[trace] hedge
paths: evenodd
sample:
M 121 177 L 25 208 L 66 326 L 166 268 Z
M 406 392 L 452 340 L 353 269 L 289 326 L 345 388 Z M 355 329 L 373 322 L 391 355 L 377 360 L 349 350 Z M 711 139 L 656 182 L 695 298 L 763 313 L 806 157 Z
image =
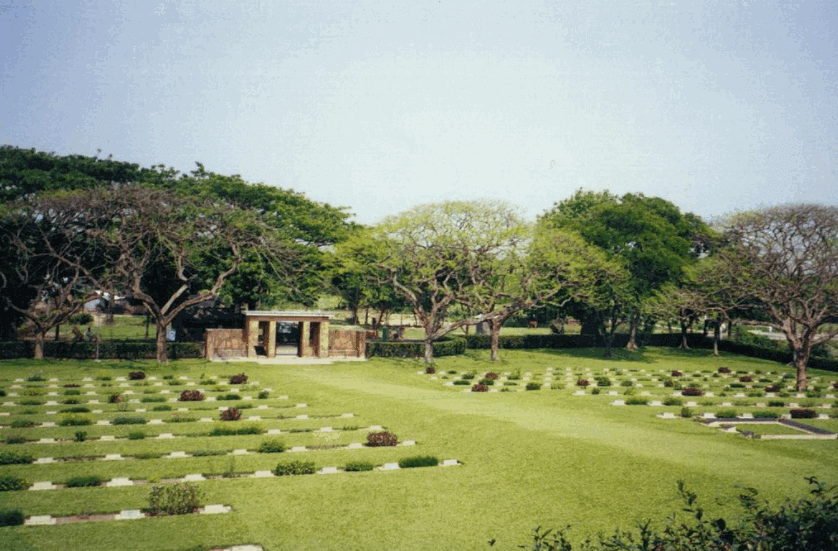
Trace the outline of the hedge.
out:
M 420 341 L 406 341 L 384 342 L 368 341 L 366 344 L 366 356 L 412 358 L 424 356 L 424 343 Z M 433 343 L 434 357 L 439 357 L 463 354 L 466 350 L 466 340 L 461 337 L 448 337 Z
M 98 358 L 103 359 L 120 359 L 127 360 L 156 358 L 156 341 L 148 340 L 116 340 L 112 341 L 101 341 L 98 345 Z M 97 357 L 97 344 L 88 342 L 44 341 L 44 356 L 48 358 L 79 359 L 92 359 Z M 0 342 L 0 359 L 25 359 L 34 357 L 35 343 L 30 341 L 15 341 L 13 342 Z M 169 359 L 188 358 L 200 358 L 204 356 L 202 343 L 194 342 L 167 343 Z

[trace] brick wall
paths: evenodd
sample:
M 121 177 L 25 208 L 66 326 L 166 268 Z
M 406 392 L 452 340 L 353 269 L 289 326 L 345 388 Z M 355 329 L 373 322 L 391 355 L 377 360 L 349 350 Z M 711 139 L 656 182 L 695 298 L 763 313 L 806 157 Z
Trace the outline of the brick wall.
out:
M 329 356 L 363 357 L 365 349 L 365 335 L 363 331 L 346 330 L 331 328 L 329 331 Z
M 206 358 L 211 359 L 217 357 L 243 357 L 247 356 L 247 346 L 244 340 L 244 333 L 243 329 L 207 329 L 205 333 L 205 342 Z

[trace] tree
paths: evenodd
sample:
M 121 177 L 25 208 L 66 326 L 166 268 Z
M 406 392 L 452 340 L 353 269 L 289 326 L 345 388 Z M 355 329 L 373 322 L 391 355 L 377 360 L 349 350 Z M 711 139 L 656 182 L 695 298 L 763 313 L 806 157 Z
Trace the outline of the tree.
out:
M 223 208 L 170 192 L 133 185 L 120 185 L 86 191 L 40 196 L 33 201 L 34 211 L 43 219 L 49 221 L 49 230 L 42 233 L 41 242 L 54 258 L 69 269 L 78 270 L 98 289 L 118 289 L 129 298 L 142 304 L 154 320 L 157 327 L 157 360 L 167 361 L 166 329 L 178 313 L 186 308 L 217 296 L 225 282 L 234 274 L 243 261 L 245 251 L 257 251 L 267 259 L 293 255 L 253 213 L 229 207 Z M 50 246 L 56 232 L 67 243 L 85 243 L 96 248 L 95 258 L 110 268 L 102 272 L 92 271 L 90 263 Z
M 446 325 L 446 316 L 453 305 L 469 301 L 470 289 L 493 271 L 489 265 L 503 254 L 513 250 L 520 238 L 518 219 L 506 204 L 488 201 L 452 202 L 423 205 L 386 220 L 377 229 L 377 237 L 386 248 L 386 253 L 379 266 L 386 271 L 395 290 L 406 299 L 424 330 L 424 361 L 429 364 L 433 359 L 433 342 L 460 327 L 477 322 L 467 316 Z
M 838 335 L 838 325 L 833 324 L 838 315 L 838 207 L 807 204 L 796 204 L 746 212 L 731 217 L 724 225 L 728 246 L 720 252 L 719 270 L 730 282 L 735 295 L 749 298 L 749 307 L 763 319 L 739 320 L 744 323 L 766 325 L 784 333 L 792 353 L 797 376 L 797 389 L 803 391 L 807 386 L 806 368 L 813 347 L 828 341 Z
M 600 248 L 610 256 L 619 258 L 631 274 L 631 302 L 629 306 L 630 336 L 627 348 L 636 349 L 636 332 L 640 321 L 641 305 L 658 289 L 666 283 L 677 283 L 682 279 L 685 268 L 694 262 L 706 249 L 712 232 L 701 219 L 691 213 L 683 214 L 674 204 L 659 198 L 630 193 L 618 198 L 607 192 L 596 193 L 579 190 L 573 197 L 555 206 L 553 210 L 542 216 L 541 223 L 550 227 L 576 230 L 590 243 Z

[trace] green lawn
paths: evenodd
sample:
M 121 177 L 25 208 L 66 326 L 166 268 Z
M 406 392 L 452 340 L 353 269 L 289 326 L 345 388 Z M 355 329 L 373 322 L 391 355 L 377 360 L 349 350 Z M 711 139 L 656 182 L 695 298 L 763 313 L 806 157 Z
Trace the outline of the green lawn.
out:
M 494 549 L 513 549 L 526 542 L 532 526 L 570 526 L 575 540 L 620 526 L 630 528 L 643 518 L 662 520 L 680 507 L 675 482 L 681 479 L 698 492 L 709 514 L 737 514 L 735 484 L 754 487 L 773 502 L 806 493 L 805 475 L 838 483 L 838 441 L 751 440 L 685 419 L 659 419 L 655 414 L 680 411 L 680 407 L 611 406 L 628 389 L 618 382 L 634 377 L 654 400 L 671 395 L 673 389 L 656 386 L 673 369 L 717 392 L 730 381 L 711 376 L 721 366 L 777 381 L 789 369 L 776 363 L 729 355 L 717 358 L 704 351 L 648 349 L 636 354 L 618 351 L 614 359 L 603 360 L 599 350 L 547 351 L 502 351 L 502 362 L 490 364 L 486 350 L 438 360 L 436 375 L 418 374 L 424 368 L 416 361 L 379 359 L 331 365 L 270 366 L 180 361 L 161 366 L 148 362 L 1 361 L 0 389 L 21 394 L 25 390 L 42 405 L 0 407 L 0 424 L 28 418 L 36 422 L 62 417 L 45 412 L 72 406 L 47 406 L 46 400 L 65 400 L 63 383 L 90 377 L 78 404 L 102 411 L 89 414 L 95 421 L 130 415 L 166 420 L 173 415 L 218 418 L 219 407 L 244 405 L 242 420 L 111 426 L 3 428 L 0 435 L 20 434 L 28 439 L 69 438 L 79 429 L 91 437 L 145 432 L 143 440 L 0 444 L 0 450 L 26 450 L 35 457 L 67 458 L 120 453 L 125 457 L 206 450 L 256 449 L 263 440 L 281 438 L 287 446 L 325 446 L 365 441 L 366 427 L 380 425 L 416 446 L 372 449 L 327 449 L 297 453 L 137 459 L 1 466 L 0 474 L 58 483 L 85 474 L 155 481 L 190 474 L 250 473 L 274 468 L 279 461 L 299 458 L 315 462 L 317 468 L 367 460 L 379 466 L 418 454 L 459 460 L 459 466 L 257 479 L 240 478 L 199 481 L 205 502 L 232 505 L 233 514 L 155 518 L 130 521 L 0 528 L 0 547 L 7 549 L 186 549 L 253 543 L 268 549 L 488 549 L 488 540 L 497 539 Z M 20 507 L 26 515 L 75 515 L 146 507 L 150 485 L 128 487 L 0 492 L 0 508 Z M 465 372 L 531 373 L 531 380 L 565 380 L 568 366 L 572 381 L 565 389 L 516 392 L 467 393 L 464 386 L 445 386 Z M 164 403 L 173 410 L 153 412 L 158 403 L 108 404 L 108 394 L 131 390 L 131 400 L 164 395 L 168 400 L 191 388 L 203 388 L 210 397 L 235 392 L 251 400 Z M 764 398 L 700 397 L 695 411 L 756 410 Z M 575 379 L 589 371 L 594 376 L 608 373 L 615 383 L 598 395 L 576 396 Z M 282 430 L 281 435 L 207 436 L 215 426 L 246 426 Z M 230 375 L 245 372 L 256 383 L 243 390 L 222 384 Z M 141 367 L 159 383 L 116 380 Z M 47 382 L 13 382 L 37 373 L 61 379 L 53 390 Z M 834 374 L 813 372 L 824 386 L 838 379 Z M 149 439 L 161 433 L 173 433 L 174 440 Z M 271 387 L 269 398 L 259 400 L 257 393 Z M 740 404 L 731 408 L 719 406 L 724 400 Z M 792 396 L 781 400 L 801 402 L 810 401 Z M 820 426 L 835 428 L 831 418 Z M 812 402 L 835 402 L 818 396 Z M 0 402 L 24 399 L 6 396 Z M 101 403 L 88 406 L 88 397 Z M 258 422 L 244 419 L 259 414 Z

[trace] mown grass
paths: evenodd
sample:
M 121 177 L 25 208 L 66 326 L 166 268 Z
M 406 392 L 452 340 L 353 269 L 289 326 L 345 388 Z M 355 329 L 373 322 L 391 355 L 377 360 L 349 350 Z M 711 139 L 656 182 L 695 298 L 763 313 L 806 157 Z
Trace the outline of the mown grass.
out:
M 241 371 L 278 395 L 289 395 L 288 404 L 307 403 L 309 407 L 288 414 L 308 413 L 311 419 L 264 419 L 258 425 L 280 429 L 287 447 L 363 441 L 363 433 L 289 433 L 292 427 L 306 428 L 380 425 L 417 446 L 290 453 L 3 466 L 2 473 L 57 483 L 85 475 L 155 480 L 194 473 L 217 474 L 273 469 L 281 459 L 313 460 L 317 468 L 369 461 L 378 466 L 421 454 L 461 461 L 462 466 L 256 479 L 235 478 L 200 482 L 206 503 L 230 504 L 235 511 L 228 515 L 146 519 L 130 522 L 3 528 L 3 548 L 175 549 L 255 543 L 269 549 L 487 549 L 489 539 L 498 540 L 494 548 L 511 549 L 525 542 L 532 526 L 572 526 L 571 535 L 578 539 L 619 525 L 628 528 L 642 518 L 662 519 L 681 505 L 674 490 L 677 479 L 697 490 L 710 513 L 735 513 L 736 484 L 751 486 L 775 502 L 787 496 L 801 496 L 807 491 L 804 475 L 836 483 L 838 441 L 757 441 L 711 429 L 689 420 L 659 420 L 655 414 L 680 408 L 614 407 L 607 396 L 572 396 L 575 389 L 473 394 L 417 373 L 423 366 L 415 361 L 374 359 L 363 363 L 304 365 L 211 364 L 194 359 L 158 366 L 151 362 L 0 362 L 0 388 L 9 389 L 10 381 L 41 369 L 47 377 L 75 378 L 110 373 L 114 379 L 138 367 L 161 380 L 164 375 L 225 378 Z M 484 350 L 437 360 L 437 372 L 529 371 L 544 378 L 545 369 L 675 369 L 690 373 L 717 369 L 778 371 L 788 368 L 765 361 L 728 355 L 716 358 L 703 351 L 648 349 L 633 354 L 620 350 L 613 359 L 602 359 L 600 350 L 546 351 L 502 351 L 502 361 L 491 365 Z M 56 491 L 0 493 L 0 507 L 20 507 L 26 515 L 110 512 L 147 506 L 148 485 L 123 488 L 80 488 Z M 254 449 L 271 435 L 250 435 L 129 441 L 10 445 L 39 457 L 170 452 L 175 451 Z M 141 430 L 148 434 L 210 431 L 215 422 L 120 427 L 81 427 L 92 435 Z M 53 437 L 74 427 L 19 429 L 16 433 Z M 195 403 L 185 415 L 217 417 L 217 402 L 203 413 L 206 403 Z M 102 403 L 102 418 L 133 414 Z M 316 418 L 344 413 L 354 413 L 352 418 Z M 163 416 L 151 412 L 151 404 L 145 404 L 148 419 Z

